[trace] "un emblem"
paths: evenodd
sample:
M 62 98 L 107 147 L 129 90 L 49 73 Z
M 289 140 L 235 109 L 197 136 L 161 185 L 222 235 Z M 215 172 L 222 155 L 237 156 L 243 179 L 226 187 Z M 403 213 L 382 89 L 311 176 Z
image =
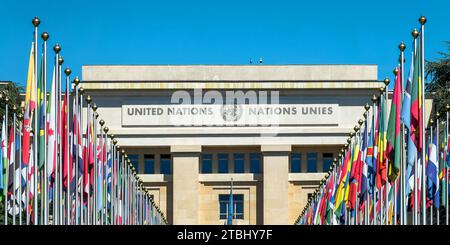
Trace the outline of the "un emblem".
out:
M 223 120 L 228 122 L 233 121 L 237 121 L 241 118 L 242 114 L 242 106 L 240 105 L 235 104 L 231 105 L 223 105 L 221 108 L 221 112 Z

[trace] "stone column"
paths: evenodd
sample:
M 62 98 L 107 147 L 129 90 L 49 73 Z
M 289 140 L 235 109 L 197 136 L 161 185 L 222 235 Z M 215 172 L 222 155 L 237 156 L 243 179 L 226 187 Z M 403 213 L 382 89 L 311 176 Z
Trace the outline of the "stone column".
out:
M 201 148 L 202 147 L 197 145 L 193 146 L 177 146 L 179 145 L 170 147 L 173 161 L 173 225 L 198 225 L 198 193 L 199 185 L 198 181 L 199 173 L 199 163 Z
M 262 145 L 261 150 L 263 158 L 263 224 L 274 225 L 288 225 L 288 191 L 289 155 L 291 151 L 291 145 Z

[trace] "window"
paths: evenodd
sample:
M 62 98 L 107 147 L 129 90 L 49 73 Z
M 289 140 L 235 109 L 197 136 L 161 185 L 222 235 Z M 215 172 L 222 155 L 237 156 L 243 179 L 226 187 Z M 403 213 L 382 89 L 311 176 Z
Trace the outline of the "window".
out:
M 244 173 L 244 153 L 235 153 L 234 156 L 234 173 Z
M 244 219 L 244 195 L 242 194 L 233 194 L 233 219 Z M 228 215 L 228 209 L 230 201 L 230 195 L 228 194 L 220 194 L 219 197 L 219 213 L 220 219 L 227 219 Z
M 260 153 L 251 153 L 250 156 L 250 172 L 253 173 L 261 173 L 261 160 Z
M 291 173 L 301 173 L 301 153 L 291 153 L 290 170 Z
M 228 154 L 224 153 L 220 153 L 222 154 L 218 154 L 218 172 L 221 173 L 228 173 Z
M 323 172 L 328 172 L 333 162 L 333 153 L 323 153 Z
M 202 154 L 201 171 L 201 173 L 212 173 L 212 154 Z
M 140 173 L 139 168 L 139 155 L 137 154 L 129 154 L 128 157 L 130 160 L 137 173 Z
M 317 172 L 317 153 L 307 153 L 307 172 L 309 173 L 313 173 Z
M 155 173 L 154 166 L 154 155 L 149 154 L 145 154 L 144 157 L 144 174 L 153 174 Z
M 169 154 L 162 154 L 160 160 L 160 173 L 163 174 L 171 174 L 171 158 Z

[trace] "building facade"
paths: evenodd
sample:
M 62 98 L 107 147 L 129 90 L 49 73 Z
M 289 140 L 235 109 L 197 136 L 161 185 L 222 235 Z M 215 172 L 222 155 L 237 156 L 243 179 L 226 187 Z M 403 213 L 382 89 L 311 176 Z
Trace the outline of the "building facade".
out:
M 129 157 L 157 204 L 166 215 L 171 224 L 224 224 L 227 219 L 231 182 L 233 182 L 233 224 L 293 224 L 307 202 L 308 197 L 318 185 L 358 120 L 363 118 L 364 106 L 384 83 L 377 81 L 377 65 L 252 65 L 234 66 L 195 65 L 190 66 L 83 66 L 81 85 L 98 106 L 99 119 L 103 119 L 122 147 L 126 149 Z

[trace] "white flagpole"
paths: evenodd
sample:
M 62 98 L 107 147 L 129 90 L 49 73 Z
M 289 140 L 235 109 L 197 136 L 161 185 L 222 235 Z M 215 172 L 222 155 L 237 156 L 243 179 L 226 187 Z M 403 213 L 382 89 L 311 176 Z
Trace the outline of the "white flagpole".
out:
M 37 70 L 38 62 L 38 27 L 41 21 L 36 17 L 31 21 L 34 26 L 34 72 L 35 82 L 34 86 L 36 86 L 38 81 L 38 74 Z M 37 166 L 35 163 L 34 168 L 34 173 L 33 180 L 34 184 L 33 189 L 34 196 L 33 197 L 34 204 L 33 205 L 33 211 L 34 217 L 33 224 L 38 224 L 38 205 L 37 198 L 38 194 L 37 189 L 38 184 L 37 179 Z M 36 115 L 38 114 L 34 113 L 34 130 L 33 136 L 34 142 L 34 153 L 33 151 L 34 157 L 33 161 L 37 162 L 38 158 L 37 152 L 38 146 L 37 140 L 38 138 L 38 119 Z M 37 99 L 39 95 L 37 90 L 35 87 L 35 98 Z M 30 117 L 30 120 L 33 120 L 33 118 Z M 37 108 L 34 109 L 37 110 Z
M 19 192 L 18 196 L 19 202 L 18 200 L 19 212 L 19 225 L 22 225 L 22 141 L 21 143 L 22 137 L 21 131 L 22 127 L 22 123 L 21 119 L 23 118 L 20 113 L 18 116 L 19 130 L 19 158 Z M 25 178 L 25 182 L 27 187 L 29 186 L 28 183 L 28 167 L 30 166 L 27 166 Z M 27 218 L 28 216 L 28 210 L 27 206 L 28 202 L 28 197 L 26 200 L 26 206 L 25 204 L 26 211 L 25 211 Z M 27 195 L 28 193 L 28 188 L 25 189 L 26 193 Z
M 16 223 L 16 206 L 17 194 L 16 190 L 17 180 L 16 164 L 16 159 L 14 156 L 13 167 L 13 187 L 12 194 L 13 200 L 12 204 L 13 224 L 14 226 Z M 16 140 L 16 107 L 14 104 L 13 109 L 13 139 L 11 147 L 15 150 Z M 11 154 L 12 157 L 13 153 L 15 155 L 18 153 L 14 150 Z M 19 165 L 19 178 L 20 176 L 20 163 Z
M 77 140 L 79 140 L 80 128 L 78 123 L 79 119 L 79 108 L 78 103 L 79 99 L 79 95 L 78 91 L 79 89 L 78 85 L 80 81 L 79 80 L 76 76 L 73 82 L 74 84 L 75 95 L 73 98 L 75 105 L 72 111 L 76 114 L 75 115 L 76 120 L 73 120 L 73 125 L 75 129 L 73 133 L 75 149 L 73 150 L 75 151 L 73 155 L 75 159 L 75 194 L 74 192 L 75 198 L 75 225 L 79 225 L 79 217 L 81 205 L 79 205 L 79 178 L 78 174 L 79 168 L 78 170 L 79 158 L 79 146 L 80 142 Z
M 445 188 L 446 192 L 445 195 L 446 205 L 445 203 L 446 209 L 446 225 L 449 225 L 449 202 L 448 200 L 449 196 L 449 192 L 448 188 L 449 184 L 449 167 L 447 166 L 444 167 L 446 168 L 445 175 L 445 184 L 446 182 Z M 446 111 L 446 132 L 447 141 L 449 137 L 449 116 L 450 106 L 448 103 L 446 106 L 447 113 Z M 448 147 L 447 149 L 447 155 L 450 150 Z M 447 142 L 448 146 L 450 144 Z M 450 160 L 447 159 L 447 161 L 450 161 Z
M 437 158 L 437 167 L 438 174 L 437 172 L 438 180 L 437 179 L 439 185 L 439 175 L 440 167 L 439 144 L 439 112 L 437 112 L 436 117 L 436 132 L 437 142 L 436 147 L 437 147 L 436 151 L 438 155 Z M 440 215 L 440 209 L 439 211 L 440 203 L 436 209 L 436 222 L 438 226 L 440 223 L 439 219 Z M 438 191 L 437 189 L 436 193 L 438 196 L 438 198 L 440 198 L 439 194 L 440 195 L 438 186 L 437 185 Z
M 425 113 L 425 80 L 424 71 L 425 73 L 424 64 L 424 24 L 426 23 L 426 19 L 423 15 L 419 19 L 421 26 L 421 47 L 419 52 L 422 52 L 421 59 L 421 70 L 420 74 L 421 78 L 421 99 L 422 109 L 421 107 L 422 121 L 423 128 L 422 133 L 423 144 L 425 144 L 425 117 L 424 119 Z M 425 225 L 427 224 L 426 219 L 426 192 L 425 169 L 425 145 L 422 145 L 422 177 L 423 175 L 422 182 L 422 212 L 423 224 Z
M 7 211 L 8 197 L 9 173 L 10 169 L 9 168 L 9 160 L 11 160 L 7 157 L 9 151 L 8 147 L 9 143 L 8 132 L 8 119 L 9 113 L 8 115 L 9 104 L 8 106 L 9 99 L 7 94 L 4 94 L 5 98 L 4 97 L 5 103 L 5 122 L 5 138 L 6 158 L 7 160 L 5 164 L 6 166 L 6 172 L 5 174 L 6 184 L 4 187 L 4 199 L 5 197 L 4 206 L 4 217 L 5 225 L 8 225 L 8 213 Z
M 97 107 L 95 103 L 92 107 L 94 112 L 93 119 L 93 134 L 94 140 L 93 138 L 94 158 L 94 199 L 93 207 L 94 211 L 94 224 L 98 226 L 99 216 L 99 210 L 98 203 L 97 199 L 99 198 L 98 187 L 98 172 L 97 174 L 98 168 L 98 157 L 99 151 L 100 153 L 102 149 L 98 150 L 97 147 L 97 133 L 98 135 L 96 121 L 95 112 L 97 109 Z M 102 137 L 102 133 L 100 128 L 100 137 Z
M 70 96 L 70 77 L 71 71 L 70 67 L 65 69 L 66 79 L 66 89 L 65 94 L 66 100 L 65 107 L 66 105 L 65 112 L 65 124 L 66 128 L 61 129 L 66 131 L 66 135 L 65 142 L 67 149 L 66 156 L 65 156 L 67 176 L 66 183 L 67 181 L 66 188 L 66 225 L 70 225 L 71 223 L 71 208 L 70 187 L 71 173 L 72 169 L 70 167 L 70 147 L 69 143 L 70 143 L 69 139 L 70 131 L 69 126 Z
M 44 150 L 43 155 L 44 161 L 43 186 L 41 186 L 42 196 L 40 197 L 44 200 L 43 211 L 43 215 L 44 219 L 43 224 L 48 226 L 48 209 L 49 205 L 48 200 L 48 177 L 47 168 L 48 168 L 47 164 L 48 164 L 46 156 L 47 156 L 47 129 L 46 125 L 47 119 L 47 90 L 46 85 L 47 87 L 46 81 L 47 75 L 46 71 L 47 61 L 47 40 L 49 39 L 49 35 L 46 31 L 40 36 L 43 40 L 43 59 L 42 57 L 43 67 L 42 73 L 43 79 L 44 101 L 44 124 Z
M 86 164 L 85 163 L 86 159 L 84 159 L 84 154 L 82 154 L 81 158 L 82 158 L 83 173 L 81 173 L 80 180 L 80 213 L 81 225 L 85 225 L 85 220 L 84 199 L 84 169 Z M 83 113 L 83 96 L 84 90 L 81 86 L 79 89 L 80 94 L 79 103 L 79 115 L 80 117 L 78 127 L 79 125 L 79 133 L 81 136 L 81 147 L 82 152 L 84 152 L 84 146 L 87 142 L 83 142 Z M 87 134 L 86 137 L 87 139 Z
M 402 127 L 400 144 L 401 150 L 400 163 L 401 167 L 400 176 L 400 201 L 401 209 L 400 207 L 401 217 L 401 225 L 407 225 L 407 216 L 406 193 L 406 175 L 405 152 L 404 144 L 405 134 L 405 126 L 402 122 L 400 127 Z M 401 79 L 401 99 L 403 102 L 404 98 L 404 51 L 406 47 L 403 41 L 399 46 L 400 52 L 400 69 L 401 75 L 400 73 Z
M 93 224 L 91 222 L 92 219 L 91 214 L 92 216 L 91 207 L 91 195 L 90 180 L 89 161 L 89 157 L 91 153 L 90 150 L 90 143 L 89 145 L 90 137 L 90 133 L 89 128 L 91 119 L 91 108 L 90 104 L 92 100 L 89 94 L 86 98 L 87 106 L 87 134 L 87 142 L 86 140 L 87 150 L 86 158 L 87 163 L 86 166 L 88 175 L 87 176 L 87 186 L 84 188 L 87 188 L 88 192 L 87 197 L 87 224 L 89 225 Z

